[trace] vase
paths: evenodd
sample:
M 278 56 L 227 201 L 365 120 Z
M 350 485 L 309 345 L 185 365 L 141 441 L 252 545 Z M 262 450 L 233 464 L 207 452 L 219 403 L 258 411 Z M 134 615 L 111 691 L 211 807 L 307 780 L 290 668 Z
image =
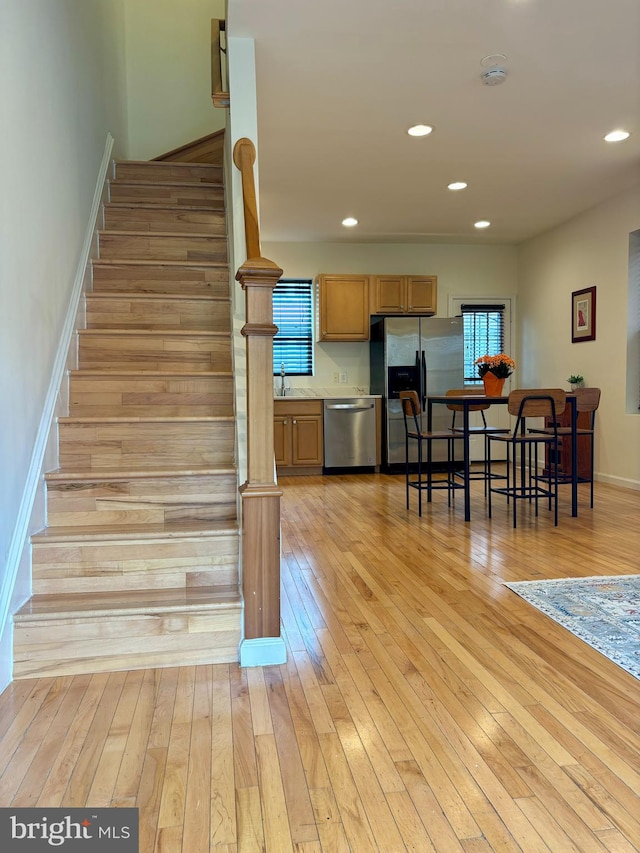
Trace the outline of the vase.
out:
M 496 376 L 490 372 L 485 373 L 481 380 L 484 382 L 485 395 L 489 397 L 497 397 L 502 396 L 505 379 Z

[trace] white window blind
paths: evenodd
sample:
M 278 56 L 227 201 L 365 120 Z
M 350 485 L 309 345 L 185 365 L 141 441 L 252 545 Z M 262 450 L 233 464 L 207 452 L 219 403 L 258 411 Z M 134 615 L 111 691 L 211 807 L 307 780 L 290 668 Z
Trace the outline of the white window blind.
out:
M 464 382 L 480 382 L 478 370 L 475 360 L 484 355 L 495 355 L 504 351 L 504 330 L 505 305 L 498 303 L 473 303 L 460 305 L 463 319 L 464 339 Z
M 273 375 L 279 375 L 283 364 L 287 375 L 312 375 L 313 363 L 313 343 L 312 284 L 311 280 L 289 280 L 281 279 L 273 291 L 273 309 L 274 323 L 279 327 L 273 343 Z

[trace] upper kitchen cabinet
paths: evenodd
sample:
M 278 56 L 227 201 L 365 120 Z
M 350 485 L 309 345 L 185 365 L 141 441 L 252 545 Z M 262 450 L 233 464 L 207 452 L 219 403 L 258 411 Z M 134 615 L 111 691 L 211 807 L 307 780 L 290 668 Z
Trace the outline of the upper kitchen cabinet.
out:
M 328 274 L 318 276 L 319 294 L 319 331 L 318 338 L 320 342 L 343 341 L 369 341 L 370 310 L 369 301 L 369 275 L 348 275 Z
M 371 314 L 435 314 L 437 310 L 437 276 L 397 276 L 385 275 L 371 277 Z

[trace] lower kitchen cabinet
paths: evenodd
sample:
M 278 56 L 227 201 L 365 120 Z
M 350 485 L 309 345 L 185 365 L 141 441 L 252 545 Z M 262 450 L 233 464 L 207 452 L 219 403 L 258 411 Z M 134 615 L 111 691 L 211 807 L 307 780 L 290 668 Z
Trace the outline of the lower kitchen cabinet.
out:
M 321 399 L 285 399 L 274 399 L 274 444 L 276 467 L 279 472 L 285 474 L 299 474 L 322 473 L 323 457 L 323 404 Z

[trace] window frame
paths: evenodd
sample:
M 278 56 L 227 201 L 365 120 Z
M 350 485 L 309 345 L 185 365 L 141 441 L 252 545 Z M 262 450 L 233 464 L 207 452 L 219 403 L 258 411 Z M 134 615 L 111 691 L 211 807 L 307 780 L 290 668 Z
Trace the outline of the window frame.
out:
M 303 309 L 305 334 L 301 335 L 290 334 L 286 336 L 286 344 L 279 344 L 280 326 L 273 340 L 273 350 L 272 367 L 274 376 L 279 376 L 281 372 L 281 364 L 284 363 L 286 376 L 314 376 L 314 291 L 312 279 L 301 278 L 283 278 L 279 280 L 273 292 L 273 324 L 278 325 L 279 312 L 278 299 L 278 289 L 279 285 L 298 287 L 305 297 Z M 285 353 L 279 351 L 286 346 L 296 348 L 295 340 L 301 341 L 292 367 L 292 355 L 287 358 Z M 306 369 L 299 369 L 300 365 Z M 284 307 L 285 300 L 281 303 Z
M 449 308 L 451 316 L 462 316 L 462 305 L 478 306 L 487 305 L 503 305 L 503 339 L 502 350 L 511 356 L 513 352 L 512 330 L 513 308 L 513 298 L 506 296 L 476 296 L 472 297 L 449 297 Z M 471 379 L 463 379 L 463 386 L 472 386 L 481 384 L 481 380 L 478 376 Z

